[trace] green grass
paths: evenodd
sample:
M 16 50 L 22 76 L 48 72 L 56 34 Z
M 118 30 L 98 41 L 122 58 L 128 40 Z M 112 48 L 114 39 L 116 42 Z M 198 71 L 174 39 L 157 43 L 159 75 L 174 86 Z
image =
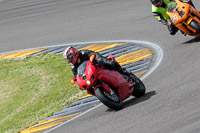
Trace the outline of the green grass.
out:
M 39 121 L 44 119 L 50 116 L 54 113 L 61 110 L 66 106 L 77 100 L 79 96 L 85 95 L 85 92 L 81 91 L 77 85 L 71 85 L 70 81 L 73 76 L 70 66 L 66 62 L 61 55 L 44 55 L 40 56 L 34 57 L 33 56 L 23 59 L 8 59 L 0 60 L 0 128 L 0 133 L 8 132 L 18 132 L 30 126 L 35 124 Z

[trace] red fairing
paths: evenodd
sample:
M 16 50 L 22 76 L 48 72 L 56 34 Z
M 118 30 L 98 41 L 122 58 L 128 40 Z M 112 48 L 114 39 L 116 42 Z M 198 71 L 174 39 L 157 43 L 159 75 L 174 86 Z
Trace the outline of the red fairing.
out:
M 84 77 L 85 76 L 79 77 L 79 75 L 77 75 L 77 82 L 79 86 L 80 86 L 82 90 L 86 90 L 92 87 L 92 85 L 96 82 L 98 73 L 94 65 L 89 61 L 87 63 L 87 67 L 85 71 L 85 75 L 86 79 L 83 79 Z M 90 85 L 87 84 L 86 81 L 90 81 Z
M 107 83 L 112 85 L 114 87 L 118 89 L 118 91 L 119 95 L 122 100 L 126 99 L 129 94 L 131 94 L 133 92 L 133 88 L 131 89 L 129 89 L 129 82 L 128 84 L 127 80 L 124 79 L 122 75 L 118 72 L 105 69 L 103 69 L 99 71 L 99 75 L 98 78 L 103 81 Z M 129 92 L 129 93 L 127 96 L 127 92 Z
M 85 72 L 85 74 L 89 77 L 90 77 L 91 80 L 92 75 L 97 78 L 98 74 L 98 72 L 93 64 L 94 63 L 92 63 L 88 61 L 87 64 L 87 68 Z M 88 80 L 89 80 L 89 79 L 88 78 Z

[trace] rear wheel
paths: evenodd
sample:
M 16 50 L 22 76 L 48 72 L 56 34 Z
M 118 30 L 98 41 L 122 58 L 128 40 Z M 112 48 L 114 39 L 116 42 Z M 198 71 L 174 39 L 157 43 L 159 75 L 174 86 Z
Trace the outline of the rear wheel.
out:
M 200 32 L 200 27 L 199 23 L 193 20 L 192 20 L 189 25 L 195 30 L 196 30 L 196 34 L 199 34 Z
M 111 89 L 111 93 L 108 92 L 108 91 L 101 87 L 97 88 L 96 87 L 95 94 L 96 96 L 102 103 L 110 108 L 115 109 L 113 110 L 118 110 L 122 109 L 123 104 L 122 101 L 117 93 L 111 88 L 109 89 Z
M 136 97 L 140 97 L 144 95 L 146 91 L 145 85 L 143 83 L 137 76 L 133 75 L 134 77 L 134 81 L 136 81 L 136 84 L 134 86 L 134 90 L 132 94 L 132 95 Z

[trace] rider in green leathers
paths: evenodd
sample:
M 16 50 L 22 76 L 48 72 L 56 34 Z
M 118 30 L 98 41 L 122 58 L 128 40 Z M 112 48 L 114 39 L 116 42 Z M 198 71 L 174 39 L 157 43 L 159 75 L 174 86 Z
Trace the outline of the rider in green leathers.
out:
M 172 35 L 175 35 L 178 30 L 178 28 L 173 25 L 169 17 L 166 13 L 167 11 L 167 7 L 168 3 L 175 1 L 173 0 L 150 0 L 150 1 L 152 4 L 152 12 L 155 18 L 156 17 L 159 21 L 160 22 L 165 25 L 168 26 L 169 33 Z M 187 0 L 190 5 L 191 5 L 195 8 L 191 0 Z

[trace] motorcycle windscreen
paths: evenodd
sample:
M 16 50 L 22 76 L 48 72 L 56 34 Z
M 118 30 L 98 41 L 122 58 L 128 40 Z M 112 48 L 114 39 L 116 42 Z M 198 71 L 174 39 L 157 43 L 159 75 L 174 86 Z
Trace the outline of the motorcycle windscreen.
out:
M 168 6 L 167 11 L 170 12 L 175 12 L 177 3 L 175 2 L 170 2 L 169 4 L 168 2 L 167 8 Z
M 79 77 L 82 77 L 85 72 L 87 64 L 87 61 L 85 61 L 78 67 L 77 71 L 77 75 L 78 73 Z

